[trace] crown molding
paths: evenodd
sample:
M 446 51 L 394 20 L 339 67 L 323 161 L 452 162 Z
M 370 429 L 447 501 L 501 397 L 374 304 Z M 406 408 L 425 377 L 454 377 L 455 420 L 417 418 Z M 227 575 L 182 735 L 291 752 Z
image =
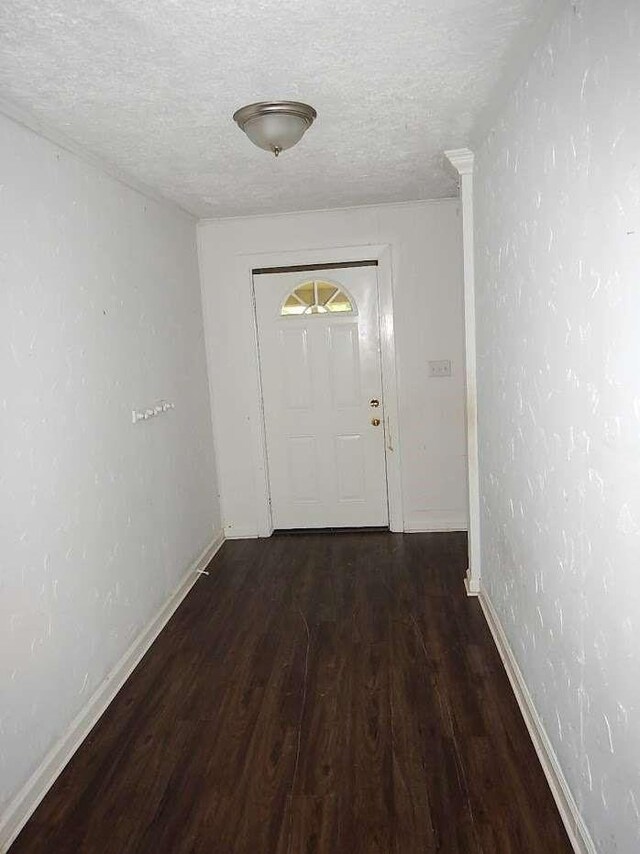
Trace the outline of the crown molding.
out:
M 223 215 L 215 216 L 203 216 L 199 218 L 199 225 L 220 224 L 235 221 L 267 219 L 272 220 L 276 218 L 299 216 L 311 216 L 319 214 L 353 212 L 368 210 L 398 208 L 404 208 L 415 206 L 445 204 L 459 201 L 458 195 L 438 198 L 409 200 L 394 202 L 384 202 L 356 205 L 349 205 L 330 208 L 320 208 L 300 210 L 293 210 L 267 213 L 243 214 L 227 216 Z
M 449 150 L 444 152 L 446 158 L 457 171 L 459 175 L 473 174 L 474 158 L 474 154 L 469 148 L 462 148 L 461 149 Z
M 11 120 L 50 142 L 132 190 L 149 199 L 164 205 L 169 206 L 192 219 L 197 219 L 196 215 L 173 200 L 163 195 L 108 161 L 100 157 L 45 121 L 37 117 L 29 111 L 0 96 L 0 113 Z

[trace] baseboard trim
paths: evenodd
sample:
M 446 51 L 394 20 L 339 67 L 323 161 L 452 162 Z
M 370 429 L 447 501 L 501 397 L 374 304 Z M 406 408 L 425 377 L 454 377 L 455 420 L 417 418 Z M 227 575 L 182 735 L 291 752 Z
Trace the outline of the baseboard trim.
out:
M 523 717 L 573 848 L 576 854 L 597 854 L 597 850 L 581 815 L 536 708 L 495 609 L 485 590 L 481 587 L 478 597 L 486 620 L 501 658 Z
M 433 513 L 425 514 L 418 518 L 410 519 L 404 521 L 404 533 L 410 533 L 465 532 L 469 529 L 466 519 L 454 514 L 450 515 L 434 511 Z
M 433 515 L 425 518 L 405 521 L 402 529 L 404 533 L 434 533 L 457 532 L 467 532 L 468 528 L 466 520 L 454 517 Z M 225 539 L 253 539 L 270 535 L 272 531 L 268 534 L 259 533 L 255 528 L 228 525 L 224 529 Z
M 472 597 L 478 597 L 480 593 L 480 586 L 477 577 L 472 574 L 470 569 L 468 569 L 464 579 L 464 585 L 467 596 Z
M 256 528 L 228 525 L 230 526 L 225 526 L 224 533 L 225 539 L 253 539 L 261 537 Z
M 220 531 L 188 569 L 180 584 L 150 622 L 135 639 L 118 663 L 92 695 L 85 707 L 76 716 L 63 736 L 46 755 L 40 765 L 13 799 L 0 820 L 0 851 L 7 852 L 9 848 L 57 778 L 116 695 L 200 576 L 200 571 L 204 570 L 226 539 Z

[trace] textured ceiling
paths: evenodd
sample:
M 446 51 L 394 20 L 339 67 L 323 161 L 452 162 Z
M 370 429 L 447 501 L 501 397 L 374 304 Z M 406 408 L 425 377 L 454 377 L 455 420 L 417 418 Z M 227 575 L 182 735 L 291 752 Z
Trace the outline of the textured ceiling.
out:
M 442 150 L 463 145 L 496 86 L 512 45 L 540 12 L 541 0 L 181 0 L 4 0 L 0 7 L 0 95 L 120 169 L 200 216 L 227 216 L 443 197 L 455 193 L 454 181 L 443 165 Z M 318 120 L 298 146 L 276 159 L 253 146 L 230 119 L 235 109 L 250 101 L 286 98 L 308 101 L 318 110 Z

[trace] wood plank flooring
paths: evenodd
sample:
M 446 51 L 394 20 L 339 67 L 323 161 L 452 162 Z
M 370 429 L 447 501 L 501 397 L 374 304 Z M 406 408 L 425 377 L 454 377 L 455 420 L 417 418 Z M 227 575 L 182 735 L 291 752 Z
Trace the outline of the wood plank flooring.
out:
M 179 854 L 525 854 L 572 851 L 477 601 L 464 596 L 466 541 L 463 534 L 396 535 L 383 532 L 357 533 L 282 535 L 263 540 L 227 542 L 211 565 L 211 574 L 200 579 L 12 846 L 11 853 Z

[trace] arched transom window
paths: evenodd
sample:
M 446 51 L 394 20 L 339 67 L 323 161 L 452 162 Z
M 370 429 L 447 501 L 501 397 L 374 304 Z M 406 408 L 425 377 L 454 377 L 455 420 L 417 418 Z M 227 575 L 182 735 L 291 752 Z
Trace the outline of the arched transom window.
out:
M 355 308 L 350 297 L 336 285 L 325 281 L 314 280 L 303 283 L 294 289 L 285 300 L 281 308 L 281 316 L 335 313 L 353 313 Z

